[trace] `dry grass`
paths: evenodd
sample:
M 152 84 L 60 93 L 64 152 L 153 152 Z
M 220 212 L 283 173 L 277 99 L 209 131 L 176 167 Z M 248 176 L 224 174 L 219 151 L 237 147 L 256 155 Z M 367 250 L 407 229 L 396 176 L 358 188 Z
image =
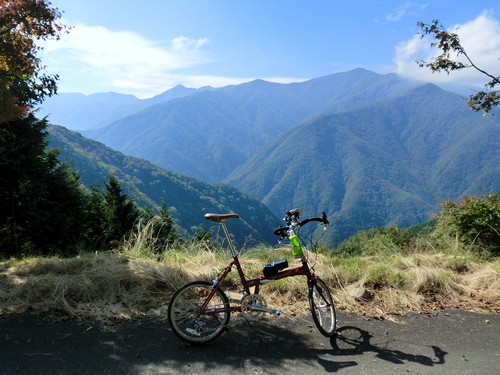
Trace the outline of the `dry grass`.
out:
M 342 280 L 342 275 L 337 272 L 337 282 L 330 280 L 331 285 L 339 287 L 339 292 L 336 296 L 338 306 L 349 312 L 363 312 L 371 315 L 402 314 L 426 311 L 430 309 L 440 309 L 450 307 L 461 308 L 481 312 L 491 312 L 500 313 L 500 276 L 498 270 L 486 262 L 468 262 L 466 267 L 457 267 L 457 259 L 440 253 L 434 254 L 418 253 L 406 256 L 398 255 L 363 258 L 364 272 L 359 278 L 349 278 Z M 352 293 L 356 288 L 364 290 L 363 295 Z
M 30 311 L 55 314 L 77 318 L 106 321 L 143 315 L 156 309 L 163 309 L 173 291 L 185 281 L 186 277 L 181 270 L 164 266 L 144 259 L 134 259 L 115 253 L 101 253 L 68 259 L 48 258 L 37 258 L 8 265 L 5 261 L 0 268 L 0 313 L 23 311 Z
M 229 262 L 230 257 L 226 252 L 210 250 L 209 244 L 174 245 L 159 255 L 141 245 L 137 238 L 119 252 L 88 254 L 69 259 L 39 258 L 0 262 L 0 315 L 14 312 L 31 311 L 107 323 L 119 320 L 145 316 L 165 317 L 167 303 L 174 290 L 185 282 L 197 279 L 212 280 Z M 466 252 L 444 253 L 435 249 L 422 251 L 414 249 L 408 254 L 384 254 L 361 257 L 344 258 L 321 254 L 312 256 L 315 270 L 331 288 L 338 310 L 380 317 L 451 307 L 500 313 L 500 261 L 475 259 Z M 307 290 L 304 277 L 294 277 L 269 284 L 261 288 L 270 306 L 275 306 L 287 312 L 299 315 L 307 312 Z M 289 257 L 289 249 L 260 248 L 249 251 L 240 258 L 247 277 L 260 275 L 262 263 Z M 228 293 L 237 294 L 237 272 L 233 271 L 224 287 Z M 288 259 L 291 267 L 295 261 Z

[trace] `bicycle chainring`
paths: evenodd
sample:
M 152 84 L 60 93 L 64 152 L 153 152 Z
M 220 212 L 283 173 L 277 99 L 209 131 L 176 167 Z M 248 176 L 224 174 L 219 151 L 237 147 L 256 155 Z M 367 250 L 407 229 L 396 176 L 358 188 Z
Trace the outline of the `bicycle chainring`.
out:
M 243 297 L 241 304 L 241 312 L 244 317 L 249 320 L 256 320 L 260 318 L 266 314 L 266 312 L 258 310 L 256 307 L 260 307 L 267 308 L 267 304 L 263 296 L 256 294 L 250 294 Z

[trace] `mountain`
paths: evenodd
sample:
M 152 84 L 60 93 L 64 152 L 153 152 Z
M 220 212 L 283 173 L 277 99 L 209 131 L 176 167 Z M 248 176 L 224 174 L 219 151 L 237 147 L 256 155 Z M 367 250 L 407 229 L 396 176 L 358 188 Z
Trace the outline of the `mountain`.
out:
M 147 161 L 122 154 L 98 142 L 86 138 L 75 132 L 59 126 L 52 126 L 48 128 L 49 147 L 55 147 L 61 151 L 60 160 L 65 160 L 79 172 L 82 182 L 88 187 L 96 183 L 101 185 L 112 175 L 117 177 L 125 191 L 143 207 L 157 207 L 165 202 L 172 217 L 187 235 L 192 234 L 192 228 L 203 224 L 207 230 L 213 230 L 213 226 L 204 219 L 203 215 L 208 212 L 219 213 L 237 212 L 241 218 L 238 222 L 229 221 L 228 226 L 240 246 L 244 241 L 248 244 L 253 241 L 271 243 L 277 242 L 272 230 L 279 225 L 278 219 L 263 204 L 229 185 L 207 183 L 176 173 L 165 170 Z
M 149 106 L 188 96 L 195 93 L 214 90 L 211 86 L 205 86 L 197 89 L 195 88 L 188 88 L 182 85 L 178 85 L 162 93 L 151 98 L 142 100 L 141 103 L 142 103 L 141 108 L 134 108 L 133 112 L 146 108 Z
M 336 244 L 357 230 L 386 225 L 408 226 L 427 220 L 431 211 L 436 210 L 439 200 L 498 189 L 500 180 L 499 139 L 499 115 L 489 119 L 469 110 L 465 101 L 459 96 L 429 84 L 404 80 L 393 74 L 380 75 L 363 69 L 357 69 L 299 83 L 280 84 L 257 80 L 243 84 L 208 90 L 154 104 L 99 129 L 87 130 L 84 134 L 124 153 L 148 160 L 161 167 L 205 181 L 228 183 L 262 201 L 277 215 L 281 216 L 285 210 L 298 207 L 314 216 L 324 210 L 332 217 L 333 228 L 328 233 L 330 244 Z
M 107 119 L 112 118 L 112 114 L 120 108 L 136 103 L 139 99 L 132 95 L 126 95 L 111 92 L 107 93 L 99 93 L 90 95 L 86 95 L 79 93 L 64 93 L 53 96 L 45 100 L 37 112 L 39 118 L 47 117 L 48 121 L 54 124 L 60 124 L 72 129 L 85 129 L 102 126 L 108 123 Z
M 333 230 L 329 231 L 330 243 L 336 243 L 361 229 L 391 225 L 404 227 L 426 221 L 439 200 L 456 198 L 463 194 L 476 194 L 500 187 L 500 121 L 496 118 L 486 118 L 469 110 L 461 97 L 443 90 L 430 83 L 415 88 L 399 96 L 354 110 L 321 116 L 295 127 L 262 149 L 246 162 L 231 173 L 224 181 L 263 201 L 274 212 L 278 214 L 292 207 L 300 207 L 306 212 L 318 213 L 324 210 L 331 216 Z
M 44 101 L 38 112 L 39 117 L 43 117 L 48 116 L 48 120 L 54 124 L 61 125 L 69 129 L 78 130 L 84 130 L 102 127 L 110 123 L 140 111 L 150 106 L 191 95 L 198 92 L 213 90 L 208 86 L 199 89 L 191 88 L 187 88 L 181 85 L 178 85 L 160 94 L 148 99 L 139 99 L 132 95 L 126 95 L 110 92 L 87 95 L 76 93 L 62 93 L 49 98 Z
M 393 74 L 381 75 L 362 69 L 357 69 L 349 72 L 335 74 L 300 83 L 280 84 L 257 80 L 243 84 L 216 89 L 149 107 L 145 110 L 117 121 L 105 127 L 84 132 L 84 134 L 122 152 L 149 160 L 162 167 L 211 182 L 221 181 L 238 166 L 252 156 L 262 147 L 288 129 L 320 114 L 356 108 L 386 98 L 394 97 L 415 87 L 417 83 L 404 80 Z

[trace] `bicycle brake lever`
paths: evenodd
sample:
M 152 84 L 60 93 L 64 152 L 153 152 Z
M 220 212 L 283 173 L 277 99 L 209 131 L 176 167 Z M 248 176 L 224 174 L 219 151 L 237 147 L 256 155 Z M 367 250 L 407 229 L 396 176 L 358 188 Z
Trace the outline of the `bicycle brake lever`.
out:
M 327 218 L 326 213 L 323 211 L 321 215 L 322 222 L 324 223 L 325 229 L 326 231 L 326 228 L 329 224 L 329 222 Z

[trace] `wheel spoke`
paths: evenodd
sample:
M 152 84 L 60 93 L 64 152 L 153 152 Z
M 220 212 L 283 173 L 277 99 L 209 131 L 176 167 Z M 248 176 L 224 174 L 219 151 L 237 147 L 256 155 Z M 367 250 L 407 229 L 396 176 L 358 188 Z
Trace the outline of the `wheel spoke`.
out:
M 315 324 L 321 333 L 326 336 L 332 336 L 335 329 L 336 320 L 334 306 L 332 298 L 327 286 L 321 279 L 315 278 L 310 286 L 309 299 L 310 307 Z
M 179 289 L 172 298 L 168 310 L 168 317 L 169 323 L 174 333 L 182 339 L 191 343 L 204 343 L 212 340 L 218 337 L 223 331 L 227 325 L 230 317 L 229 304 L 227 296 L 219 288 L 215 293 L 209 302 L 208 313 L 200 313 L 202 307 L 213 290 L 212 283 L 199 281 L 187 284 Z

